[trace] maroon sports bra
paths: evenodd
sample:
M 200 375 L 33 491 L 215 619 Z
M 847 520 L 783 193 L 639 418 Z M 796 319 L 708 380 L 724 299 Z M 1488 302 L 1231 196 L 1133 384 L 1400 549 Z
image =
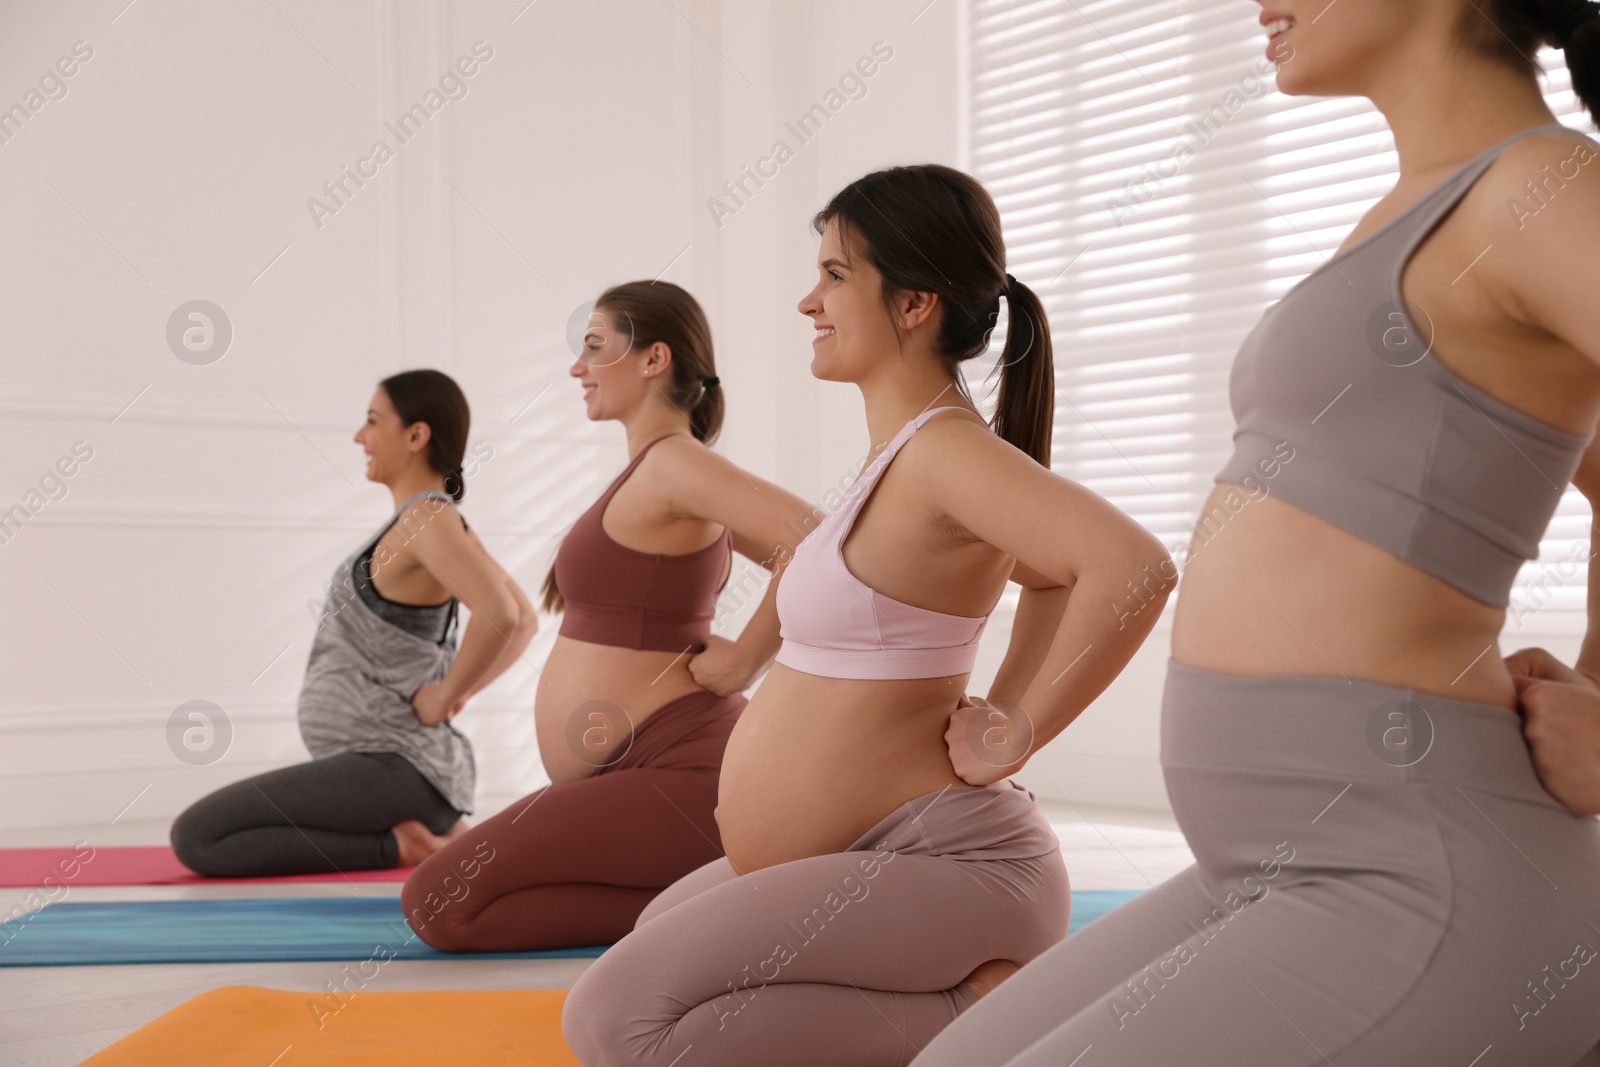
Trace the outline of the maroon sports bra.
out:
M 603 529 L 602 518 L 610 499 L 661 437 L 644 446 L 595 503 L 581 515 L 561 543 L 554 561 L 556 584 L 566 605 L 558 633 L 577 640 L 622 647 L 678 652 L 703 650 L 711 628 L 720 580 L 731 551 L 731 531 L 725 528 L 722 537 L 702 550 L 680 556 L 641 552 L 616 543 Z

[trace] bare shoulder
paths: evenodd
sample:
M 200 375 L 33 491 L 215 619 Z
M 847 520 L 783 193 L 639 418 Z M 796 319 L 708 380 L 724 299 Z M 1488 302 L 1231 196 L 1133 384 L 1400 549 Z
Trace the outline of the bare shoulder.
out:
M 636 471 L 655 493 L 665 500 L 680 501 L 696 487 L 713 481 L 731 467 L 731 463 L 710 446 L 687 434 L 675 434 L 653 444 Z
M 434 496 L 413 502 L 397 520 L 391 532 L 398 531 L 407 545 L 423 553 L 437 549 L 446 550 L 476 541 L 476 537 L 468 530 L 464 519 L 454 503 Z
M 1027 501 L 1038 505 L 1047 499 L 1060 500 L 1069 483 L 994 432 L 981 418 L 970 412 L 940 414 L 923 425 L 903 447 L 895 465 L 906 464 L 907 474 L 934 514 L 959 529 L 973 530 L 979 512 L 997 508 L 1016 515 Z
M 652 446 L 640 465 L 664 473 L 691 473 L 706 469 L 706 464 L 722 458 L 709 446 L 689 434 L 675 433 L 660 440 Z
M 1540 226 L 1557 218 L 1570 219 L 1581 213 L 1600 212 L 1600 143 L 1575 130 L 1567 133 L 1554 131 L 1526 136 L 1508 146 L 1480 178 L 1481 195 L 1476 198 L 1475 213 L 1489 240 L 1506 242 L 1527 237 L 1531 246 L 1541 242 L 1541 231 L 1556 231 L 1561 224 Z
M 1600 366 L 1600 304 L 1592 295 L 1594 250 L 1600 243 L 1600 144 L 1575 131 L 1532 134 L 1510 145 L 1482 179 L 1489 183 L 1477 201 L 1486 246 L 1482 268 L 1491 295 L 1500 302 L 1506 315 L 1536 336 L 1554 337 L 1586 359 Z
M 918 473 L 942 480 L 948 476 L 970 477 L 981 473 L 998 475 L 1007 468 L 1019 469 L 1024 464 L 1043 471 L 1030 457 L 997 435 L 981 417 L 970 411 L 940 413 L 924 423 L 901 449 L 901 454 Z

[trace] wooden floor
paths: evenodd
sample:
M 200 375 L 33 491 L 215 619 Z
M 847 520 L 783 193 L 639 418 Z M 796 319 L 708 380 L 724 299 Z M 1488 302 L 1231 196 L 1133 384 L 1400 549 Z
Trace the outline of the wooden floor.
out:
M 321 962 L 0 968 L 0 1063 L 10 1067 L 65 1067 L 76 1064 L 191 997 L 222 985 L 246 984 L 319 993 L 340 974 L 343 963 Z M 1041 800 L 1040 805 L 1062 839 L 1063 853 L 1074 889 L 1146 889 L 1187 866 L 1193 859 L 1170 818 L 1132 812 L 1082 808 Z M 568 988 L 593 960 L 449 960 L 435 961 L 388 961 L 372 987 L 391 990 L 432 989 Z M 65 898 L 73 901 L 307 896 L 398 895 L 398 883 L 365 883 L 354 886 L 325 884 L 114 887 L 78 887 Z M 153 844 L 165 841 L 166 824 L 133 822 L 95 828 L 63 828 L 0 835 L 0 847 L 64 845 L 87 838 L 92 845 Z M 0 906 L 7 913 L 27 895 L 27 889 L 0 889 Z

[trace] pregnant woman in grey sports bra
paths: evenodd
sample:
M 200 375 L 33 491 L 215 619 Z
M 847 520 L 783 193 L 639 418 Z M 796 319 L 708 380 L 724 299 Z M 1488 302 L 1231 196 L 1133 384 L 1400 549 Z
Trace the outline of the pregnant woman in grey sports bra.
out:
M 1543 43 L 1562 45 L 1586 107 L 1600 112 L 1600 5 L 1553 0 L 1264 0 L 1260 18 L 1286 94 L 1368 96 L 1389 121 L 1400 158 L 1400 178 L 1333 257 L 1273 304 L 1239 351 L 1231 376 L 1235 450 L 1205 507 L 1179 587 L 1162 713 L 1162 760 L 1172 804 L 1198 863 L 1041 955 L 940 1032 L 917 1062 L 983 1067 L 1210 1065 L 1381 1067 L 1559 1067 L 1600 1061 L 1600 822 L 1569 812 L 1541 785 L 1522 733 L 1512 675 L 1496 649 L 1512 587 L 1591 443 L 1600 406 L 1600 143 L 1555 123 L 1529 59 Z
M 436 370 L 411 370 L 383 380 L 354 439 L 368 454 L 367 477 L 390 490 L 396 512 L 338 566 L 328 584 L 299 699 L 299 726 L 312 760 L 236 782 L 199 800 L 176 819 L 170 836 L 177 858 L 199 874 L 228 877 L 375 869 L 418 864 L 467 827 L 460 817 L 473 809 L 474 763 L 470 743 L 451 723 L 467 701 L 520 657 L 536 629 L 535 611 L 515 582 L 492 558 L 453 507 L 466 493 L 462 468 L 470 420 L 468 403 L 453 379 Z M 457 602 L 464 601 L 473 614 L 457 651 Z

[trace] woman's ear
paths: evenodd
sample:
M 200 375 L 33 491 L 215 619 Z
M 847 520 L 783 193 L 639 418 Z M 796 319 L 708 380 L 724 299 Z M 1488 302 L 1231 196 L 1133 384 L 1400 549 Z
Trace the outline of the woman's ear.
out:
M 652 345 L 645 361 L 647 370 L 651 375 L 661 375 L 667 373 L 670 369 L 672 360 L 670 347 L 664 342 L 658 341 Z
M 414 453 L 422 452 L 426 450 L 431 440 L 431 427 L 425 422 L 419 421 L 412 424 L 406 429 L 408 450 Z
M 939 299 L 937 294 L 929 291 L 903 291 L 898 298 L 898 309 L 900 313 L 901 329 L 908 331 L 915 328 L 931 318 Z

